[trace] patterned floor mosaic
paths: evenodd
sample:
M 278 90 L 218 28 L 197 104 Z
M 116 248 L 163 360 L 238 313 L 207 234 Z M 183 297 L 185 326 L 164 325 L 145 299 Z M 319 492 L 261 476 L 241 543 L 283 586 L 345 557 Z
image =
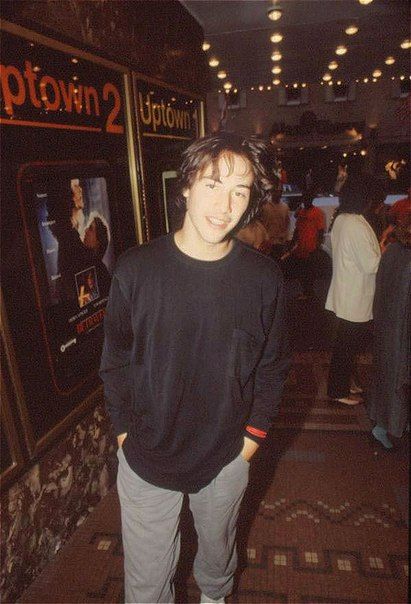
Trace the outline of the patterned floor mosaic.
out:
M 407 602 L 408 569 L 407 512 L 402 489 L 407 479 L 407 456 L 406 445 L 391 456 L 372 448 L 364 433 L 277 430 L 273 433 L 266 449 L 252 464 L 250 483 L 240 517 L 239 532 L 240 567 L 236 592 L 228 599 L 228 603 L 349 603 L 353 604 L 380 603 L 398 604 Z M 123 602 L 123 564 L 117 492 L 113 489 L 21 598 L 20 602 L 91 602 Z M 196 547 L 196 540 L 190 516 L 184 507 L 182 522 L 182 555 L 177 581 L 177 602 L 199 602 L 199 592 L 191 574 L 191 567 Z

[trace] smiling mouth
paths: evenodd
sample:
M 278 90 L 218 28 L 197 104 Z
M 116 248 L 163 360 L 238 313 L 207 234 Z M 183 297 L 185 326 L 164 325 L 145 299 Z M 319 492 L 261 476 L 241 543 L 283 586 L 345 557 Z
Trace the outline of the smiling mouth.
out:
M 210 224 L 215 227 L 220 228 L 228 227 L 229 221 L 220 219 L 212 216 L 208 216 L 207 219 Z

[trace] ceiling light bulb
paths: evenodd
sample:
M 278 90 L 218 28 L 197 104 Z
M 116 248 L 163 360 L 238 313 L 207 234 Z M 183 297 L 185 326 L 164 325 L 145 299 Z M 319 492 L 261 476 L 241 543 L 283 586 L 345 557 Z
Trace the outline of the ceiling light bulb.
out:
M 271 36 L 270 38 L 271 42 L 276 43 L 278 43 L 282 41 L 283 39 L 283 35 L 279 32 L 274 32 Z
M 332 86 L 333 85 L 333 81 L 331 79 L 328 83 L 329 86 Z
M 385 60 L 385 64 L 390 65 L 394 64 L 395 62 L 395 58 L 392 56 L 388 56 Z
M 340 56 L 346 54 L 347 50 L 347 49 L 344 45 L 340 45 L 336 48 L 335 53 Z
M 364 78 L 363 81 L 364 83 L 368 83 L 369 79 L 368 78 Z
M 294 83 L 293 86 L 293 88 L 297 89 L 298 87 L 298 83 Z
M 212 67 L 217 67 L 219 65 L 219 61 L 216 57 L 212 57 L 209 61 L 209 65 Z
M 275 79 L 271 82 L 276 86 L 277 86 L 282 82 L 279 79 Z
M 222 70 L 220 70 L 219 72 L 218 70 L 217 76 L 219 79 L 223 79 L 227 77 L 227 75 L 226 71 Z
M 373 78 L 377 78 L 381 76 L 382 75 L 382 71 L 379 69 L 375 69 L 372 74 Z
M 410 49 L 411 47 L 411 40 L 409 39 L 405 39 L 400 45 L 402 49 Z
M 401 74 L 400 79 L 402 82 L 405 78 L 405 76 L 403 75 L 402 76 Z
M 232 88 L 232 86 L 231 82 L 225 82 L 223 86 L 224 89 L 228 91 Z
M 270 20 L 277 21 L 281 18 L 282 14 L 282 10 L 279 8 L 269 8 L 267 11 L 267 15 Z
M 341 81 L 337 81 L 337 85 L 339 86 L 343 83 Z
M 368 152 L 364 149 L 363 148 L 360 152 L 360 153 L 361 156 L 365 156 L 367 153 Z
M 202 45 L 202 50 L 205 51 L 209 50 L 211 46 L 210 42 L 204 41 Z
M 335 61 L 333 61 L 329 63 L 328 67 L 330 70 L 334 70 L 338 68 L 338 63 Z
M 259 91 L 263 91 L 264 90 L 264 86 L 263 85 L 259 85 L 258 89 Z
M 367 5 L 371 3 L 374 0 L 359 0 L 359 3 L 363 5 Z
M 274 61 L 280 61 L 282 59 L 282 55 L 279 51 L 275 51 L 271 56 L 271 60 Z
M 325 81 L 330 81 L 332 78 L 331 74 L 327 73 L 325 73 L 322 78 Z
M 273 74 L 280 74 L 282 70 L 280 66 L 274 66 L 271 71 L 272 71 Z
M 359 29 L 358 26 L 355 25 L 351 25 L 345 29 L 345 33 L 348 35 L 353 35 L 357 33 Z
M 302 88 L 306 88 L 307 84 L 306 83 L 302 83 Z

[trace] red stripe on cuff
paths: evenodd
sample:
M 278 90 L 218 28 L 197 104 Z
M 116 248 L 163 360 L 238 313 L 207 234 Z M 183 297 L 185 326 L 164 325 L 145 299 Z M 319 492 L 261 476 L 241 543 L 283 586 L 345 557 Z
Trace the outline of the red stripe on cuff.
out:
M 249 433 L 257 437 L 264 438 L 267 436 L 267 432 L 257 429 L 251 426 L 247 426 L 246 429 Z

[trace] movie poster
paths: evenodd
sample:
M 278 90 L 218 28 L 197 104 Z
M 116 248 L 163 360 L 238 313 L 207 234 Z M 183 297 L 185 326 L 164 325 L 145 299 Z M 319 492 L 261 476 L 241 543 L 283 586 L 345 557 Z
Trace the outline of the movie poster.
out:
M 73 371 L 79 379 L 89 365 L 90 347 L 94 346 L 96 338 L 92 333 L 97 329 L 101 330 L 115 261 L 107 175 L 110 167 L 103 162 L 79 164 L 57 164 L 25 166 L 20 176 L 21 203 L 27 226 L 26 232 L 33 259 L 33 276 L 37 286 L 38 302 L 42 316 L 51 367 L 57 389 L 63 392 L 70 389 Z
M 27 31 L 17 34 L 13 31 L 2 31 L 1 43 L 3 71 L 1 80 L 0 113 L 2 175 L 1 180 L 1 242 L 2 293 L 20 384 L 19 409 L 24 420 L 26 440 L 30 454 L 34 454 L 63 431 L 65 424 L 81 414 L 100 386 L 98 371 L 103 341 L 103 320 L 115 261 L 124 249 L 136 244 L 137 185 L 129 156 L 129 145 L 133 144 L 125 111 L 127 69 L 45 38 L 41 42 Z

